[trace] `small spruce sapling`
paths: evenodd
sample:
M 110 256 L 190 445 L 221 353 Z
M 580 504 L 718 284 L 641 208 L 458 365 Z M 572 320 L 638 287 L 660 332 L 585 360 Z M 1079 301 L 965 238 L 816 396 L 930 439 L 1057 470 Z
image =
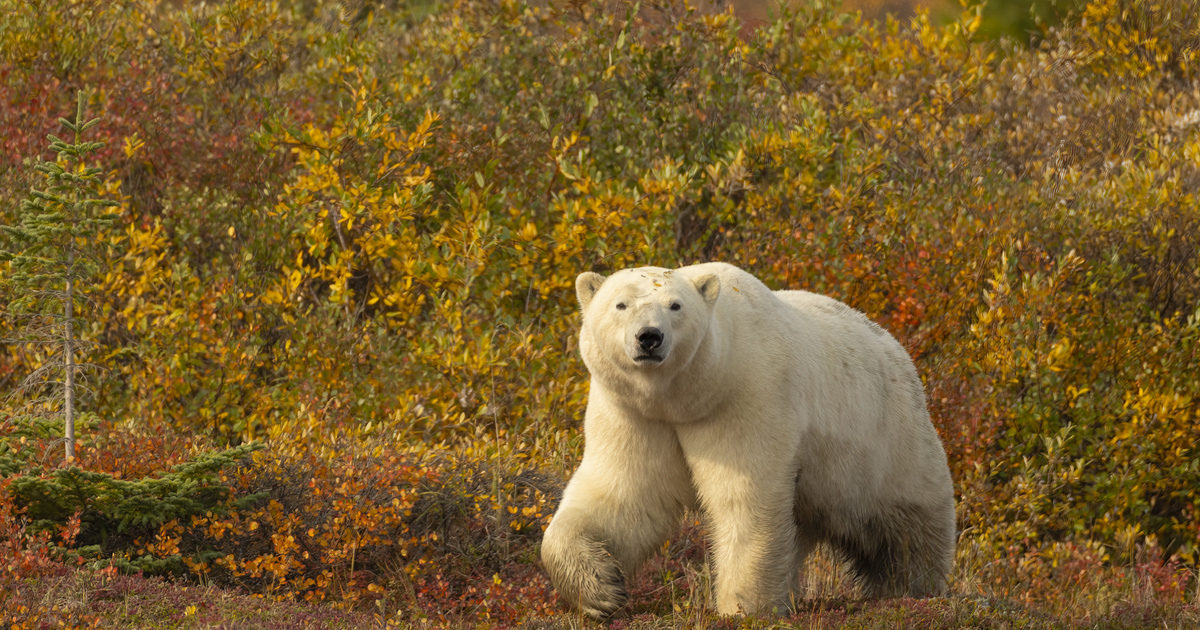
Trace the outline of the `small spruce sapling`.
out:
M 95 276 L 100 258 L 99 236 L 114 222 L 115 215 L 108 209 L 118 205 L 115 201 L 99 198 L 98 191 L 103 187 L 102 168 L 86 165 L 86 159 L 105 143 L 84 141 L 83 136 L 99 119 L 85 120 L 87 97 L 81 90 L 78 94 L 75 121 L 59 118 L 61 125 L 74 134 L 72 143 L 49 134 L 49 149 L 57 154 L 56 161 L 38 163 L 35 168 L 46 178 L 47 190 L 31 189 L 29 197 L 21 202 L 18 226 L 0 226 L 9 241 L 0 251 L 0 262 L 8 261 L 10 268 L 6 278 L 0 279 L 14 298 L 6 307 L 10 316 L 27 318 L 30 323 L 22 328 L 24 335 L 15 342 L 41 345 L 48 350 L 49 358 L 22 383 L 17 392 L 26 392 L 46 387 L 60 386 L 64 429 L 65 454 L 68 464 L 75 459 L 75 440 L 77 376 L 86 365 L 77 362 L 76 355 L 86 343 L 77 335 L 79 317 L 76 304 L 83 301 L 89 280 Z

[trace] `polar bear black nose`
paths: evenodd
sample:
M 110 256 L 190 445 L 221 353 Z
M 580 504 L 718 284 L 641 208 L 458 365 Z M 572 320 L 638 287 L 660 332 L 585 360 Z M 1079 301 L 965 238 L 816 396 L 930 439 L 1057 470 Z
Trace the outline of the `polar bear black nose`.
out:
M 659 329 L 652 327 L 647 327 L 640 330 L 637 335 L 637 340 L 642 351 L 650 351 L 656 349 L 662 344 L 663 338 L 663 334 Z

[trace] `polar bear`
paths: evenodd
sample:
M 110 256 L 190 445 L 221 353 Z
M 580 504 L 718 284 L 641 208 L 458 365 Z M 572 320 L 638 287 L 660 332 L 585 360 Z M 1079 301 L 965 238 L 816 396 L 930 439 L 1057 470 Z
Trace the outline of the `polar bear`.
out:
M 586 451 L 542 540 L 542 562 L 561 596 L 597 619 L 611 615 L 627 601 L 626 580 L 679 526 L 685 509 L 701 509 L 709 531 L 717 610 L 724 614 L 781 612 L 798 597 L 804 558 L 820 542 L 837 549 L 869 596 L 928 595 L 943 592 L 952 563 L 956 536 L 953 487 L 944 449 L 928 415 L 923 387 L 909 355 L 893 337 L 858 311 L 831 298 L 803 291 L 774 291 L 732 264 L 708 263 L 672 270 L 648 267 L 619 271 L 606 278 L 590 271 L 577 276 L 576 289 L 583 313 L 579 349 L 592 378 L 584 425 Z

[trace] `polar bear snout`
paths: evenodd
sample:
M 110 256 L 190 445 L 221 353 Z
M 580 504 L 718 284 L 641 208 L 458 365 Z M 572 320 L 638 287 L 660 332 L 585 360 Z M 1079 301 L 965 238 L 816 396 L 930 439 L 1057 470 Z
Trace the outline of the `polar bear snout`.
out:
M 665 332 L 656 326 L 644 326 L 639 328 L 634 336 L 633 343 L 630 349 L 630 358 L 637 364 L 660 364 L 666 358 L 670 351 Z
M 652 352 L 661 346 L 664 338 L 662 331 L 654 327 L 645 327 L 640 330 L 636 336 L 640 349 L 644 352 L 648 353 Z

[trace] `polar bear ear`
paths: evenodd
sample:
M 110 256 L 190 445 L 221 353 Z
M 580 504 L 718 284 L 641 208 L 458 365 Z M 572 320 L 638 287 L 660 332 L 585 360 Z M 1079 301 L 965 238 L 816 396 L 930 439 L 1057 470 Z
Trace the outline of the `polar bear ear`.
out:
M 720 293 L 721 287 L 720 279 L 713 273 L 700 275 L 692 280 L 694 286 L 709 306 L 713 305 L 716 301 Z
M 585 310 L 604 281 L 604 276 L 594 272 L 588 271 L 578 275 L 575 283 L 577 296 L 582 308 Z

